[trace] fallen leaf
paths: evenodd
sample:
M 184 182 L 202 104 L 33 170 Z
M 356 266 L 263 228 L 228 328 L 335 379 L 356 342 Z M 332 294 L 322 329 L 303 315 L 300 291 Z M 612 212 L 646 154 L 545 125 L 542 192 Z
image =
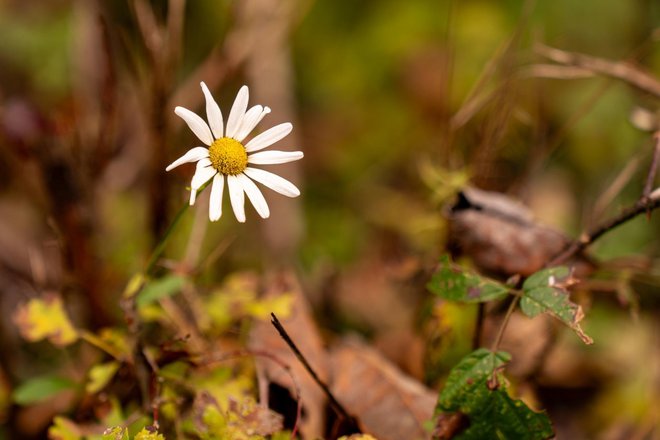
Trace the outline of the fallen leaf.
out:
M 403 373 L 378 352 L 366 344 L 350 339 L 330 351 L 330 361 L 332 376 L 330 387 L 333 394 L 349 413 L 357 419 L 362 430 L 382 440 L 409 439 L 421 439 L 430 438 L 430 432 L 425 429 L 425 424 L 432 419 L 437 394 Z
M 268 382 L 277 384 L 289 390 L 295 400 L 299 389 L 304 414 L 300 423 L 300 430 L 303 438 L 314 438 L 323 437 L 325 420 L 326 398 L 319 386 L 311 377 L 269 321 L 255 321 L 250 335 L 249 348 L 254 351 L 267 352 L 290 367 L 291 374 L 295 379 L 295 384 L 289 375 L 281 366 L 266 357 L 256 356 L 255 360 L 259 377 L 264 377 Z M 322 339 L 311 315 L 310 307 L 294 275 L 289 272 L 282 272 L 269 277 L 265 281 L 266 289 L 263 300 L 288 294 L 292 295 L 290 315 L 286 318 L 279 317 L 283 326 L 321 380 L 326 381 L 328 377 L 327 364 L 327 356 L 322 343 Z
M 458 195 L 458 201 L 451 207 L 449 217 L 449 244 L 455 254 L 463 254 L 469 256 L 481 270 L 487 273 L 501 275 L 505 278 L 518 274 L 527 276 L 541 269 L 550 259 L 558 254 L 569 242 L 568 237 L 560 231 L 536 222 L 530 210 L 517 200 L 500 193 L 483 191 L 475 188 L 466 188 Z

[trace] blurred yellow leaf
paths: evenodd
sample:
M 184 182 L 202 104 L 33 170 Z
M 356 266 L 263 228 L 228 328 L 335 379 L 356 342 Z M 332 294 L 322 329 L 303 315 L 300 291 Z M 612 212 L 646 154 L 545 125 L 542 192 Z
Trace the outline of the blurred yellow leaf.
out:
M 165 438 L 161 433 L 160 435 L 157 431 L 151 432 L 146 428 L 143 428 L 139 433 L 135 435 L 134 440 L 165 440 Z
M 251 316 L 258 319 L 269 319 L 271 312 L 284 319 L 285 319 L 290 315 L 293 299 L 293 295 L 290 293 L 286 293 L 281 295 L 274 297 L 247 303 L 245 305 L 246 312 Z
M 91 394 L 98 392 L 106 386 L 114 376 L 120 366 L 119 362 L 113 361 L 102 364 L 93 366 L 89 372 L 89 379 L 86 385 L 86 391 Z
M 48 429 L 48 438 L 51 440 L 79 440 L 83 438 L 81 434 L 80 429 L 75 423 L 68 419 L 64 417 L 55 417 L 53 425 Z
M 121 426 L 118 426 L 107 429 L 103 434 L 102 440 L 129 440 L 128 429 Z
M 48 295 L 41 299 L 32 299 L 26 304 L 20 305 L 14 315 L 14 320 L 22 336 L 29 341 L 34 342 L 47 339 L 52 343 L 58 346 L 66 346 L 76 341 L 78 337 L 78 333 L 71 323 L 65 310 L 61 298 L 55 295 Z

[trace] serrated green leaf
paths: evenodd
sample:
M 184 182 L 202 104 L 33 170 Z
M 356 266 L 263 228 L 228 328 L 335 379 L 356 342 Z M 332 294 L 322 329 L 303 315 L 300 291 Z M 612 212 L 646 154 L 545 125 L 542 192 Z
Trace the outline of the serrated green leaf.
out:
M 136 302 L 139 307 L 142 307 L 150 304 L 162 298 L 174 295 L 180 291 L 185 281 L 185 277 L 177 275 L 169 275 L 160 279 L 150 282 L 137 296 Z
M 443 298 L 454 301 L 471 302 L 482 302 L 489 301 L 501 298 L 507 295 L 509 290 L 506 286 L 498 282 L 461 269 L 457 266 L 453 265 L 449 257 L 445 255 L 441 259 L 437 270 L 433 275 L 427 287 L 431 292 Z
M 528 290 L 540 287 L 546 287 L 552 284 L 556 284 L 570 277 L 571 273 L 568 267 L 560 266 L 541 270 L 528 277 L 523 284 L 523 290 Z
M 93 366 L 89 372 L 89 379 L 86 385 L 86 391 L 91 394 L 98 392 L 106 386 L 114 376 L 120 366 L 119 362 L 113 361 L 110 362 Z
M 536 412 L 531 409 L 520 400 L 514 400 L 502 389 L 489 390 L 483 385 L 487 392 L 483 394 L 483 399 L 478 406 L 480 411 L 469 414 L 470 426 L 456 438 L 462 440 L 503 439 L 530 440 L 539 440 L 551 438 L 554 434 L 550 420 L 545 413 Z
M 76 383 L 69 379 L 55 376 L 40 376 L 29 380 L 23 383 L 14 390 L 13 395 L 13 401 L 20 405 L 27 405 L 44 400 L 62 391 L 76 388 Z
M 510 360 L 510 354 L 501 351 L 495 353 L 489 350 L 482 348 L 473 352 L 464 358 L 453 368 L 439 397 L 438 404 L 438 409 L 451 412 L 460 411 L 467 414 L 470 410 L 469 406 L 474 399 L 474 394 L 482 384 L 487 391 L 485 384 L 495 371 L 503 366 Z
M 585 344 L 592 344 L 594 340 L 584 333 L 579 323 L 585 317 L 582 308 L 570 300 L 569 292 L 564 287 L 572 282 L 570 271 L 562 266 L 543 270 L 529 277 L 523 285 L 523 294 L 520 301 L 521 310 L 529 317 L 534 317 L 541 313 L 548 313 L 561 321 L 575 331 Z
M 546 439 L 553 435 L 551 424 L 547 416 L 543 413 L 534 412 L 521 401 L 511 399 L 502 385 L 503 377 L 499 372 L 510 359 L 510 355 L 505 352 L 493 352 L 483 348 L 475 351 L 464 358 L 453 368 L 439 397 L 436 411 L 444 413 L 460 412 L 469 418 L 469 427 L 455 438 L 467 440 L 488 439 Z M 501 385 L 493 387 L 491 381 L 494 376 Z

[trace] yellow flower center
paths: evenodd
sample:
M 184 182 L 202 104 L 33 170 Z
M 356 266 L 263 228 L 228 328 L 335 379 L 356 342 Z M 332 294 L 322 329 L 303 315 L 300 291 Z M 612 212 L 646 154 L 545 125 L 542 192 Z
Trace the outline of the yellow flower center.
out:
M 244 146 L 239 142 L 231 138 L 224 137 L 215 140 L 209 148 L 209 158 L 213 167 L 219 172 L 225 175 L 237 175 L 243 172 L 247 166 L 248 157 Z

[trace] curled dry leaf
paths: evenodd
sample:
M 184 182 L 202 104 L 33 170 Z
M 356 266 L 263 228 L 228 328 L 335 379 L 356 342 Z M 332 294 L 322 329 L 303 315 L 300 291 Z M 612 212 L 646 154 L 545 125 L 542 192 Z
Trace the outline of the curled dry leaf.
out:
M 255 357 L 259 378 L 279 385 L 288 389 L 295 400 L 299 391 L 304 411 L 303 417 L 300 423 L 300 430 L 304 438 L 316 438 L 323 437 L 326 400 L 325 396 L 320 388 L 314 381 L 269 321 L 256 321 L 250 335 L 249 346 L 251 350 L 266 352 L 280 360 L 289 366 L 296 383 L 292 383 L 292 379 L 282 366 L 265 357 Z M 280 320 L 295 343 L 321 380 L 328 381 L 327 356 L 322 344 L 322 339 L 311 315 L 310 307 L 293 273 L 286 272 L 277 274 L 266 279 L 266 291 L 263 299 L 273 298 L 286 294 L 293 295 L 291 311 L 286 319 L 279 315 Z M 262 391 L 267 390 L 267 384 L 259 384 Z
M 340 403 L 357 419 L 362 430 L 382 440 L 408 439 L 412 440 L 429 438 L 430 434 L 423 426 L 432 418 L 436 401 L 436 394 L 400 371 L 378 352 L 366 344 L 355 341 L 347 341 L 332 350 L 330 354 L 330 362 L 332 374 L 331 390 Z
M 483 191 L 475 188 L 465 188 L 459 195 L 456 203 L 451 207 L 449 215 L 449 244 L 455 254 L 463 254 L 469 256 L 482 271 L 507 277 L 517 274 L 527 276 L 541 269 L 550 259 L 558 254 L 569 244 L 570 240 L 561 232 L 547 226 L 535 222 L 529 209 L 514 199 L 499 193 Z

